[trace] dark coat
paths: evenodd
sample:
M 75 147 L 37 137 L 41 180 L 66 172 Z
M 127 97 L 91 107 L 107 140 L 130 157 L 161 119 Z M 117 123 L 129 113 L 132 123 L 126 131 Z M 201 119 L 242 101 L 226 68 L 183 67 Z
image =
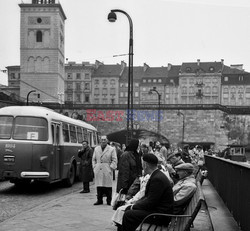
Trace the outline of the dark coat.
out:
M 172 186 L 167 178 L 164 173 L 163 173 L 158 169 L 157 168 L 151 175 L 146 186 L 145 192 L 145 196 L 138 200 L 133 206 L 133 210 L 144 210 L 149 211 L 153 213 L 155 212 L 162 213 L 167 213 L 171 214 L 173 211 L 173 204 L 174 202 Z
M 134 155 L 132 151 L 126 151 L 120 156 L 119 165 L 119 169 L 118 173 L 117 186 L 116 191 L 118 192 L 122 189 L 124 189 L 124 193 L 126 193 L 136 178 L 141 175 L 141 164 L 139 167 L 136 160 L 135 155 L 140 155 L 137 153 Z
M 81 159 L 80 166 L 80 177 L 83 182 L 89 182 L 93 180 L 93 175 L 92 160 L 93 152 L 92 148 L 88 147 L 87 146 L 84 150 L 80 150 L 78 153 L 78 157 Z

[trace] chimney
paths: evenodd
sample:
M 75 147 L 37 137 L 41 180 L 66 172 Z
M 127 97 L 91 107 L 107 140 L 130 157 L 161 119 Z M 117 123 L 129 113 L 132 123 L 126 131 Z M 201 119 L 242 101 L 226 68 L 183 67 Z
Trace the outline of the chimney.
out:
M 170 71 L 172 66 L 172 64 L 168 63 L 167 70 Z
M 200 66 L 200 59 L 197 59 L 197 65 Z

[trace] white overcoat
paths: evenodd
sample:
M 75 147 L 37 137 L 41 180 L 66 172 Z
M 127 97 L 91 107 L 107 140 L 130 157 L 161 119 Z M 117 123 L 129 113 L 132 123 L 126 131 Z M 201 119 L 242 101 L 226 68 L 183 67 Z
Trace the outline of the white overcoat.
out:
M 98 187 L 112 187 L 113 172 L 117 167 L 117 157 L 116 150 L 113 146 L 107 145 L 103 151 L 102 150 L 101 146 L 97 146 L 94 151 L 92 162 L 95 179 L 95 186 Z

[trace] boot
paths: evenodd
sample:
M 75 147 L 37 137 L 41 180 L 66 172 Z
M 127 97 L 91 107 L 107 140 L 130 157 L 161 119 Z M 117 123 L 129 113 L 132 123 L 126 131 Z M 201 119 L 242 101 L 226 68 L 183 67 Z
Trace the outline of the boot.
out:
M 102 193 L 103 195 L 102 188 L 98 187 L 97 187 L 97 201 L 93 204 L 95 205 L 99 205 L 103 204 Z

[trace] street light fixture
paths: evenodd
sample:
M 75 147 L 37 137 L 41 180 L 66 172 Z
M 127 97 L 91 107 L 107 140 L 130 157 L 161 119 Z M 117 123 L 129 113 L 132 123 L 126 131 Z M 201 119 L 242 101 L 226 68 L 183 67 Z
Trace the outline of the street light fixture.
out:
M 185 124 L 185 116 L 182 112 L 178 111 L 177 114 L 179 117 L 181 115 L 183 118 L 182 131 L 182 148 L 184 144 L 184 138 Z
M 153 94 L 151 93 L 156 92 L 158 95 L 158 126 L 157 130 L 158 134 L 158 139 L 160 139 L 160 103 L 161 97 L 160 93 L 156 90 L 156 87 L 153 87 L 153 89 L 150 89 L 148 93 L 149 94 Z
M 128 93 L 127 112 L 127 144 L 129 143 L 132 138 L 133 134 L 132 135 L 133 131 L 133 25 L 131 17 L 124 11 L 119 9 L 113 9 L 108 15 L 108 20 L 111 22 L 115 22 L 117 19 L 116 12 L 121 13 L 127 16 L 129 23 L 130 30 L 129 37 L 129 53 L 128 72 Z
M 29 96 L 32 92 L 36 92 L 36 90 L 32 90 L 28 92 L 27 97 L 26 104 L 28 107 L 29 103 Z

